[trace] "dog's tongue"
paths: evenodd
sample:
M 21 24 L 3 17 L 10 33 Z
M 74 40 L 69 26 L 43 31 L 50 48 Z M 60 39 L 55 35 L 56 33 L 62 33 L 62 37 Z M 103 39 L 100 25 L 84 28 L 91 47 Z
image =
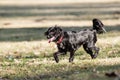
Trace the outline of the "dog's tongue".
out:
M 56 37 L 53 37 L 48 40 L 49 43 L 53 41 L 55 38 Z

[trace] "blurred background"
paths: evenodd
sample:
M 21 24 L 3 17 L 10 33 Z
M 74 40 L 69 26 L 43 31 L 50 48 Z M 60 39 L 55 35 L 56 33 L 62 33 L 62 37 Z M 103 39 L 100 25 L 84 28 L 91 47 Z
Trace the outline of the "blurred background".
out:
M 105 26 L 119 26 L 120 24 L 120 1 L 118 0 L 83 0 L 85 1 L 77 0 L 0 0 L 0 28 L 5 30 L 3 31 L 1 31 L 0 37 L 1 35 L 0 41 L 14 41 L 35 40 L 39 40 L 43 38 L 43 34 L 42 37 L 38 36 L 40 37 L 34 36 L 37 35 L 42 34 L 44 33 L 38 33 L 40 32 L 46 30 L 42 28 L 53 26 L 56 25 L 68 27 L 74 26 L 77 27 L 92 27 L 92 19 L 95 18 L 101 19 Z M 32 32 L 33 31 L 35 32 Z M 30 34 L 27 34 L 28 33 Z
M 80 26 L 86 26 L 90 25 L 91 27 L 91 20 L 94 18 L 99 18 L 102 20 L 106 20 L 103 22 L 107 25 L 117 25 L 119 21 L 118 21 L 120 17 L 120 1 L 118 0 L 83 0 L 85 1 L 77 0 L 49 0 L 51 1 L 47 0 L 0 0 L 0 17 L 1 21 L 0 22 L 1 27 L 5 28 L 14 27 L 40 27 L 52 26 L 56 24 L 66 26 L 72 25 L 73 26 L 77 25 Z M 111 23 L 110 21 L 111 19 Z M 113 22 L 114 21 L 116 22 Z

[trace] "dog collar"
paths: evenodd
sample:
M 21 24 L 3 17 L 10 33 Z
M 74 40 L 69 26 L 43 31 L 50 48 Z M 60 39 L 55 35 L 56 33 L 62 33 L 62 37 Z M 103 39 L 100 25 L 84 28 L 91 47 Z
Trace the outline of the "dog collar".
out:
M 63 38 L 63 36 L 59 37 L 61 38 L 56 42 L 58 44 L 62 42 Z

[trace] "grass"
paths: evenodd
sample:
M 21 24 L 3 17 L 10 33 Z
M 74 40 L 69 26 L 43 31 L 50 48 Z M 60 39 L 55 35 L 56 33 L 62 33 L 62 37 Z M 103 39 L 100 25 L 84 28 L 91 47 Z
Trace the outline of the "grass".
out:
M 75 59 L 73 63 L 70 63 L 68 62 L 69 54 L 68 54 L 64 56 L 60 56 L 60 63 L 56 64 L 54 60 L 52 54 L 57 50 L 54 43 L 48 44 L 49 43 L 45 40 L 37 41 L 29 41 L 15 42 L 14 41 L 10 42 L 0 42 L 1 45 L 4 45 L 0 47 L 0 55 L 1 53 L 0 59 L 0 63 L 1 67 L 0 72 L 0 77 L 4 80 L 4 79 L 11 80 L 69 80 L 75 80 L 73 79 L 80 80 L 102 80 L 100 79 L 107 80 L 112 80 L 115 78 L 109 78 L 105 76 L 106 71 L 107 72 L 118 71 L 120 70 L 119 66 L 120 64 L 119 59 L 120 61 L 120 48 L 119 50 L 120 44 L 120 37 L 117 35 L 120 34 L 118 31 L 110 31 L 105 34 L 101 35 L 98 35 L 99 38 L 97 44 L 100 48 L 101 49 L 98 57 L 94 60 L 91 59 L 89 55 L 85 53 L 85 51 L 81 48 L 76 52 Z M 78 31 L 78 27 L 73 29 L 77 29 Z
M 40 80 L 38 79 L 47 80 L 61 80 L 61 79 L 65 80 L 69 79 L 71 80 L 75 79 L 80 80 L 84 79 L 85 80 L 102 80 L 100 79 L 106 80 L 108 79 L 113 80 L 105 76 L 105 73 L 108 72 L 115 71 L 120 69 L 118 63 L 119 65 L 119 58 L 112 58 L 110 59 L 104 59 L 98 60 L 100 59 L 94 60 L 85 59 L 87 60 L 75 60 L 75 62 L 74 63 L 70 63 L 66 62 L 66 60 L 61 61 L 59 64 L 54 63 L 52 60 L 47 61 L 45 60 L 33 59 L 25 61 L 23 60 L 17 60 L 21 62 L 19 63 L 15 63 L 15 61 L 10 63 L 4 62 L 0 65 L 2 66 L 4 70 L 1 73 L 1 77 L 2 75 L 4 79 L 17 80 Z M 7 74 L 4 73 L 7 71 Z M 114 61 L 116 63 L 113 63 Z M 113 62 L 111 62 L 112 60 Z
M 56 64 L 53 58 L 53 53 L 58 50 L 57 49 L 55 44 L 51 43 L 49 44 L 44 35 L 44 33 L 49 26 L 40 26 L 32 25 L 31 23 L 35 23 L 36 24 L 42 22 L 41 24 L 45 25 L 44 19 L 52 22 L 50 23 L 54 25 L 54 21 L 58 21 L 71 20 L 75 22 L 75 21 L 79 21 L 90 20 L 95 17 L 99 18 L 103 20 L 109 19 L 112 21 L 119 20 L 119 3 L 95 3 L 87 4 L 89 3 L 85 3 L 83 4 L 61 5 L 62 4 L 54 5 L 56 4 L 50 5 L 29 5 L 25 6 L 15 5 L 0 5 L 1 29 L 0 27 L 0 80 L 113 80 L 117 79 L 115 77 L 111 78 L 105 76 L 106 73 L 115 71 L 119 73 L 120 71 L 120 35 L 120 28 L 118 23 L 117 23 L 113 26 L 108 23 L 107 27 L 105 27 L 107 31 L 107 33 L 99 35 L 98 36 L 98 41 L 96 45 L 100 47 L 100 52 L 97 58 L 97 59 L 92 60 L 88 54 L 84 51 L 82 47 L 78 50 L 77 50 L 75 55 L 75 59 L 73 63 L 69 63 L 68 61 L 69 57 L 69 53 L 66 55 L 60 56 L 60 63 Z M 78 31 L 85 28 L 90 28 L 92 27 L 86 26 L 81 27 L 77 26 L 66 26 L 67 23 L 64 23 L 62 27 L 65 30 L 76 30 Z M 26 21 L 30 18 L 35 18 L 31 20 L 33 21 Z M 18 22 L 22 19 L 21 23 Z M 25 21 L 24 23 L 24 19 L 28 19 Z M 23 28 L 20 28 L 21 24 Z M 20 20 L 16 20 L 20 18 Z M 26 24 L 30 24 L 30 28 L 29 25 Z

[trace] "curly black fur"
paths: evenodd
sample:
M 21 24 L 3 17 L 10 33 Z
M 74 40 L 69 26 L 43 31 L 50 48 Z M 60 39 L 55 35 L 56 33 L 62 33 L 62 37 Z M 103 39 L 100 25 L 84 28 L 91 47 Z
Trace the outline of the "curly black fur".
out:
M 84 50 L 90 55 L 92 59 L 96 58 L 99 52 L 99 48 L 95 46 L 95 45 L 97 41 L 96 30 L 92 30 L 88 29 L 82 30 L 78 32 L 74 31 L 63 31 L 60 27 L 54 26 L 56 27 L 50 27 L 45 33 L 46 36 L 49 41 L 49 42 L 53 42 L 52 41 L 56 43 L 58 50 L 58 51 L 53 54 L 55 55 L 53 55 L 56 62 L 58 63 L 59 61 L 58 55 L 63 54 L 67 54 L 65 53 L 70 52 L 70 55 L 69 62 L 72 62 L 74 58 L 74 54 L 77 49 L 82 45 L 83 45 Z

